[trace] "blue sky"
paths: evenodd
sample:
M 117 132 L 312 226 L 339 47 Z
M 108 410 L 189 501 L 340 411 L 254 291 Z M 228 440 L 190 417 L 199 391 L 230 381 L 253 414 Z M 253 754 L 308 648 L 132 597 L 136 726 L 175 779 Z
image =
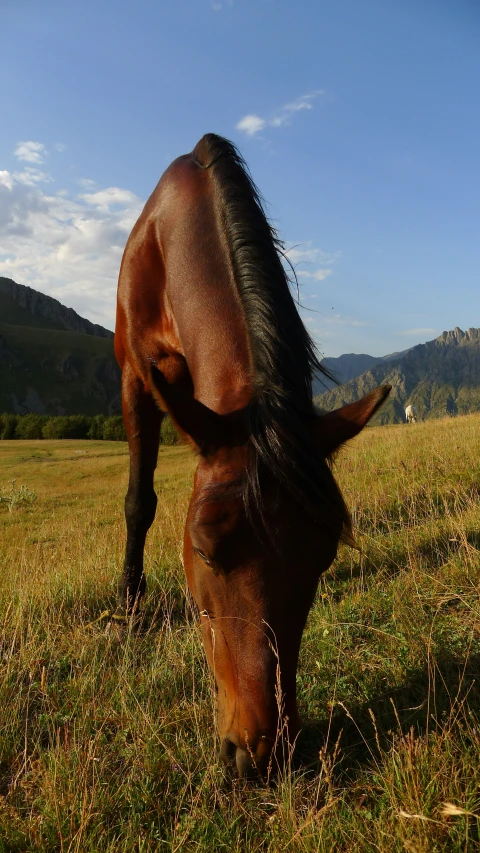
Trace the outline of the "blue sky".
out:
M 381 355 L 431 339 L 445 329 L 479 327 L 480 197 L 480 8 L 474 0 L 192 0 L 41 0 L 1 0 L 2 49 L 0 59 L 2 133 L 0 137 L 0 273 L 50 294 L 94 321 L 113 328 L 116 280 L 122 251 L 129 231 L 163 170 L 175 157 L 192 149 L 203 133 L 214 130 L 238 143 L 268 204 L 268 211 L 285 241 L 298 274 L 303 316 L 324 355 L 359 352 Z

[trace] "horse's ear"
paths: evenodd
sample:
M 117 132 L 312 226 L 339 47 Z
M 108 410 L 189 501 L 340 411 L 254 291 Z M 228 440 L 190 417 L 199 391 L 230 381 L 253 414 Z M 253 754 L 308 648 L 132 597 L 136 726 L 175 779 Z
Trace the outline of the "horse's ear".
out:
M 313 427 L 316 445 L 326 458 L 337 450 L 340 446 L 360 433 L 370 419 L 383 403 L 390 392 L 391 386 L 387 385 L 375 389 L 360 400 L 318 417 L 315 421 Z

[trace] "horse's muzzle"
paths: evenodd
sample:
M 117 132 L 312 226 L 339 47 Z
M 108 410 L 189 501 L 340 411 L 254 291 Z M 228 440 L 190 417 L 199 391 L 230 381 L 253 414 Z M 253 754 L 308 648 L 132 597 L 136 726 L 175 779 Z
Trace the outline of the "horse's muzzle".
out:
M 222 741 L 220 754 L 223 762 L 229 767 L 236 770 L 239 777 L 248 777 L 252 778 L 269 775 L 271 768 L 271 751 L 266 743 L 261 743 L 260 748 L 255 750 L 255 752 L 250 749 L 238 746 L 231 740 L 227 736 Z

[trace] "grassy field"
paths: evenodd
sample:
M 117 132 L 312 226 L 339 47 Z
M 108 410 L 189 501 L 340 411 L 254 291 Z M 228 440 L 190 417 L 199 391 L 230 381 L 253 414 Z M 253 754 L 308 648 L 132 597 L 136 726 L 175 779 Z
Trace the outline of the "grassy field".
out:
M 332 569 L 322 577 L 303 641 L 298 677 L 300 704 L 305 726 L 291 770 L 269 788 L 229 778 L 217 759 L 212 687 L 182 572 L 180 550 L 194 460 L 185 447 L 161 448 L 157 476 L 158 514 L 147 543 L 146 564 L 148 583 L 143 629 L 120 644 L 106 632 L 102 612 L 112 608 L 124 544 L 123 500 L 127 479 L 127 448 L 119 442 L 0 442 L 0 852 L 111 853 L 119 851 L 319 851 L 428 853 L 479 849 L 480 827 L 480 415 L 414 425 L 367 429 L 338 459 L 337 472 L 353 515 L 361 551 L 342 548 Z

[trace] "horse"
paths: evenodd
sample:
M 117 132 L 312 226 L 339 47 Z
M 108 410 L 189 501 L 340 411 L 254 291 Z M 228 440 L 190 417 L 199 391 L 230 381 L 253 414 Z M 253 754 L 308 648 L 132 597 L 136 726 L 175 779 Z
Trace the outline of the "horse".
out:
M 184 530 L 183 561 L 188 585 L 199 611 L 202 639 L 217 687 L 217 719 L 221 758 L 242 776 L 265 771 L 277 758 L 279 729 L 293 743 L 301 727 L 296 698 L 296 670 L 302 634 L 320 576 L 333 562 L 340 540 L 352 543 L 351 518 L 332 472 L 331 459 L 341 445 L 359 433 L 387 396 L 390 387 L 378 388 L 359 401 L 318 418 L 312 403 L 312 374 L 327 376 L 297 310 L 282 257 L 283 244 L 266 216 L 263 202 L 237 147 L 219 135 L 206 134 L 189 154 L 178 157 L 165 171 L 133 229 L 124 251 L 119 278 L 114 352 L 122 371 L 122 409 L 129 447 L 130 469 L 125 505 L 127 535 L 124 568 L 118 586 L 117 618 L 132 618 L 146 589 L 143 560 L 146 536 L 157 512 L 154 480 L 162 418 L 167 412 L 199 456 Z
M 416 423 L 416 416 L 417 414 L 415 409 L 412 405 L 408 405 L 405 409 L 405 413 L 406 423 Z

